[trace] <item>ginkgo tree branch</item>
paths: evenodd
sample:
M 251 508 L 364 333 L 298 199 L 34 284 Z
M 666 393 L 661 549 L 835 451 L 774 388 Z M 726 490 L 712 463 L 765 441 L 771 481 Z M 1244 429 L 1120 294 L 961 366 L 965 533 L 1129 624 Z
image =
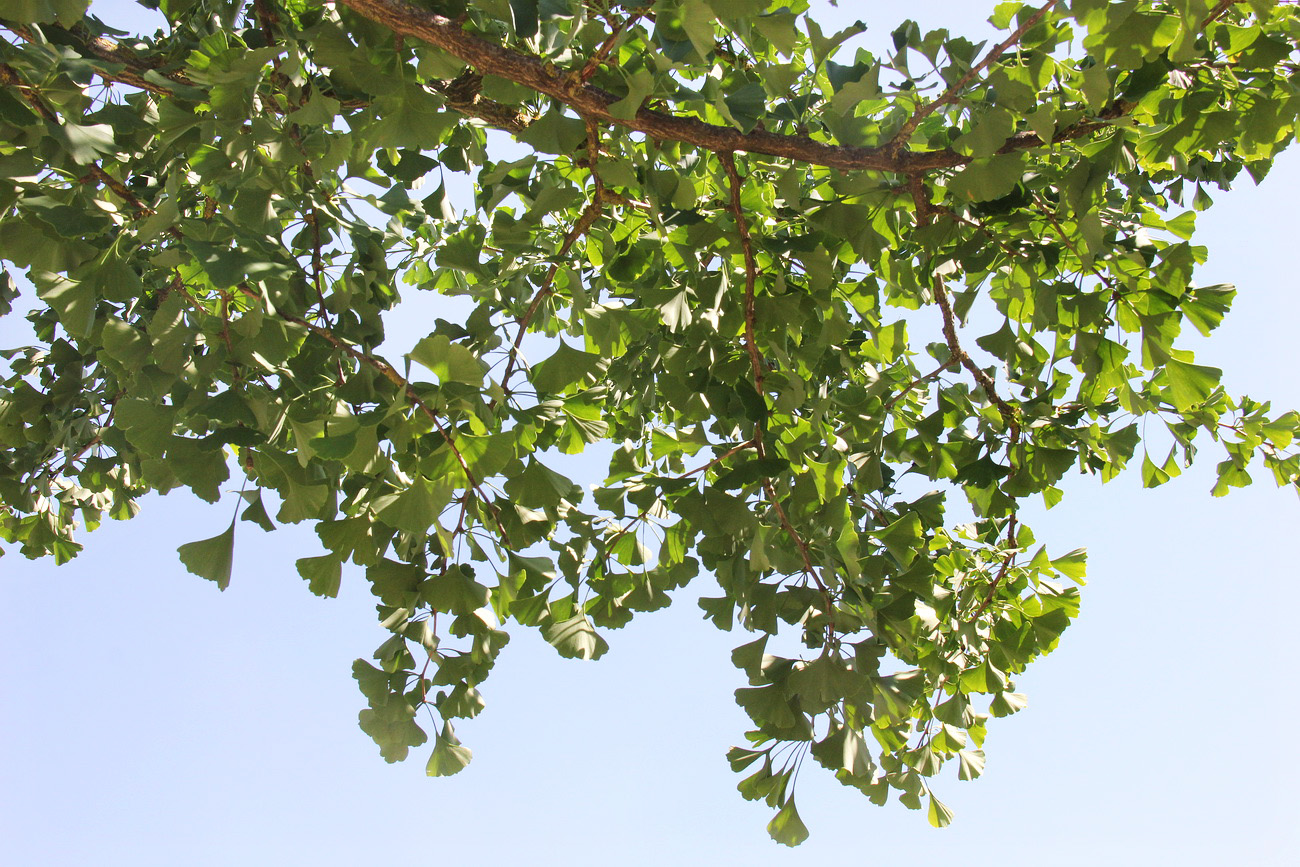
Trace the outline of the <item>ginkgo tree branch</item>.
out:
M 518 329 L 511 347 L 501 382 L 503 390 L 509 393 L 509 381 L 516 368 L 521 346 L 529 325 L 544 300 L 552 294 L 560 263 L 579 239 L 586 235 L 602 213 L 605 201 L 605 184 L 598 170 L 599 152 L 599 140 L 597 126 L 589 120 L 586 125 L 587 133 L 588 164 L 591 172 L 594 188 L 591 199 L 576 223 L 565 236 L 541 284 L 534 294 L 527 309 L 517 320 Z
M 779 134 L 758 128 L 746 133 L 733 127 L 711 124 L 694 117 L 677 116 L 643 106 L 629 118 L 610 110 L 621 98 L 591 84 L 578 84 L 573 77 L 539 58 L 464 31 L 461 23 L 398 0 L 335 0 L 359 14 L 402 35 L 418 38 L 459 58 L 483 73 L 496 75 L 553 98 L 586 117 L 638 131 L 658 140 L 693 144 L 717 152 L 748 152 L 846 170 L 859 169 L 907 173 L 959 167 L 971 163 L 971 158 L 948 149 L 920 152 L 894 146 L 862 147 L 825 144 L 806 135 Z M 1106 124 L 1082 122 L 1055 134 L 1054 143 L 1088 135 Z M 1003 147 L 1006 152 L 1042 146 L 1045 142 L 1032 132 L 1011 137 Z M 1111 120 L 1132 109 L 1132 104 L 1117 104 L 1097 116 L 1102 120 Z
M 1017 551 L 1016 544 L 1017 514 L 1013 512 L 1009 517 L 1006 536 L 1008 549 L 1004 557 L 999 570 L 989 584 L 985 598 L 969 618 L 973 622 L 993 603 L 997 590 L 1004 580 L 1015 558 Z
M 164 78 L 184 86 L 194 86 L 194 82 L 182 73 L 168 69 L 163 63 L 144 57 L 121 43 L 102 36 L 88 36 L 80 26 L 67 29 L 50 24 L 41 25 L 42 30 L 57 34 L 62 38 L 73 43 L 84 56 L 92 56 L 117 68 L 111 69 L 95 67 L 95 74 L 105 81 L 121 83 L 160 95 L 170 95 L 174 90 L 153 79 Z M 31 27 L 4 21 L 3 26 L 24 41 L 32 43 L 45 41 Z M 149 78 L 151 72 L 155 78 Z
M 986 371 L 979 367 L 962 346 L 957 335 L 956 318 L 951 306 L 943 281 L 936 277 L 933 289 L 936 303 L 941 312 L 943 320 L 942 330 L 951 356 L 966 369 L 985 392 L 989 399 L 998 409 L 1011 432 L 1011 439 L 1013 443 L 1018 441 L 1020 436 L 1019 412 L 1013 405 L 999 395 L 996 389 L 996 384 Z
M 736 223 L 745 263 L 745 281 L 743 315 L 744 327 L 744 343 L 750 362 L 754 386 L 760 400 L 766 405 L 764 381 L 764 365 L 756 343 L 755 312 L 755 296 L 757 276 L 757 269 L 752 240 L 741 199 L 741 181 L 737 171 L 733 154 L 724 151 L 718 155 L 729 181 L 729 208 Z M 764 457 L 764 447 L 760 436 L 758 442 L 759 457 Z
M 586 84 L 600 67 L 607 62 L 611 52 L 625 32 L 633 26 L 639 20 L 649 12 L 648 8 L 636 10 L 617 24 L 606 39 L 588 59 L 581 70 L 577 73 L 576 80 L 577 84 Z
M 745 450 L 757 447 L 760 441 L 759 434 L 739 444 L 716 456 L 706 463 L 694 469 L 680 473 L 672 478 L 679 481 L 699 475 L 721 464 L 731 457 Z M 603 559 L 608 560 L 608 553 L 616 542 L 647 517 L 659 500 L 657 499 L 617 530 L 614 534 L 604 541 L 605 554 Z
M 764 364 L 757 345 L 755 299 L 757 268 L 752 239 L 741 198 L 742 183 L 731 152 L 723 151 L 718 154 L 729 182 L 729 208 L 736 223 L 745 263 L 744 330 L 744 342 L 751 365 L 754 387 L 767 414 L 767 400 L 764 383 Z M 814 566 L 808 544 L 790 520 L 770 478 L 764 478 L 762 484 L 781 526 L 799 551 L 803 564 L 803 570 L 812 580 L 824 597 L 828 622 L 828 641 L 834 638 L 833 613 L 833 599 Z M 766 456 L 764 433 L 765 424 L 758 424 L 753 439 L 757 455 L 761 459 Z
M 503 542 L 509 546 L 508 534 L 501 522 L 495 506 L 487 498 L 464 456 L 436 413 L 419 396 L 412 385 L 387 362 L 358 350 L 328 329 L 282 311 L 275 311 L 280 318 L 303 327 L 325 340 L 351 358 L 374 369 L 399 388 L 406 396 L 430 421 L 455 457 L 465 475 L 468 485 L 492 515 Z M 96 178 L 133 208 L 137 219 L 152 215 L 156 212 L 136 196 L 123 184 L 104 171 L 98 163 L 92 163 L 87 178 Z M 35 88 L 25 82 L 11 66 L 0 63 L 0 84 L 15 87 L 42 117 L 52 118 L 56 115 L 40 98 Z M 242 285 L 238 288 L 245 295 L 261 303 L 261 295 L 250 287 Z M 180 231 L 172 226 L 169 233 L 180 238 Z M 598 181 L 596 203 L 602 186 Z
M 959 365 L 959 359 L 952 357 L 929 373 L 911 380 L 892 398 L 882 406 L 882 413 L 888 412 L 908 395 L 913 389 L 938 377 L 948 370 Z
M 280 318 L 306 329 L 356 361 L 373 369 L 395 386 L 430 422 L 451 451 L 466 478 L 466 482 L 478 499 L 493 517 L 502 541 L 507 547 L 510 543 L 508 534 L 501 522 L 496 506 L 488 499 L 462 452 L 436 412 L 420 396 L 412 384 L 389 363 L 381 358 L 363 352 L 337 336 L 330 330 L 288 313 L 274 311 Z M 250 287 L 239 286 L 242 293 L 261 302 L 262 296 Z
M 403 35 L 414 36 L 445 50 L 485 73 L 509 79 L 560 101 L 586 117 L 636 130 L 662 141 L 681 141 L 711 150 L 762 154 L 845 170 L 870 170 L 905 173 L 959 168 L 972 160 L 947 148 L 930 151 L 912 151 L 893 141 L 877 147 L 831 145 L 806 135 L 773 133 L 760 128 L 744 133 L 735 128 L 643 107 L 629 120 L 609 110 L 621 98 L 586 82 L 581 71 L 576 75 L 562 73 L 540 59 L 465 32 L 457 22 L 396 0 L 335 0 Z M 120 68 L 95 68 L 97 76 L 162 95 L 172 95 L 173 90 L 146 76 L 150 73 L 188 87 L 197 86 L 191 79 L 104 37 L 86 38 L 65 30 L 79 40 L 82 51 Z M 517 109 L 476 94 L 466 100 L 435 82 L 431 88 L 447 97 L 452 110 L 514 134 L 521 134 L 534 119 Z M 1132 110 L 1135 104 L 1117 100 L 1094 116 L 1058 130 L 1048 143 L 1032 132 L 1020 132 L 1008 138 L 999 152 L 1010 153 L 1087 137 Z M 37 41 L 30 28 L 5 25 L 23 40 Z M 339 100 L 344 107 L 358 109 L 368 104 L 363 100 Z
M 134 217 L 139 218 L 153 215 L 156 211 L 133 193 L 127 186 L 104 170 L 100 164 L 92 161 L 89 165 L 87 173 L 78 179 L 82 183 L 98 181 L 134 210 Z M 4 63 L 0 63 L 0 84 L 16 88 L 41 117 L 51 123 L 58 123 L 58 114 L 42 100 L 36 87 L 25 82 L 16 70 Z
M 992 64 L 1003 57 L 1008 50 L 1017 45 L 1023 36 L 1043 19 L 1043 18 L 1060 0 L 1049 0 L 1024 21 L 1002 42 L 989 51 L 983 59 L 972 67 L 940 96 L 918 107 L 891 140 L 891 145 L 895 147 L 905 144 L 921 122 L 939 108 L 955 103 L 964 89 Z

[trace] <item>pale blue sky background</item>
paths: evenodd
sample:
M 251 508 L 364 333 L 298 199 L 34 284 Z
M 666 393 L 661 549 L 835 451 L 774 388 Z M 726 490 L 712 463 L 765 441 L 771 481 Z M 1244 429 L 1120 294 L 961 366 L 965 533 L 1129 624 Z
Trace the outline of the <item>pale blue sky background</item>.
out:
M 86 536 L 87 552 L 64 568 L 7 555 L 0 562 L 0 781 L 0 864 L 154 865 L 455 863 L 467 860 L 547 865 L 784 864 L 957 861 L 968 865 L 1290 864 L 1297 844 L 1294 740 L 1297 588 L 1297 497 L 1266 482 L 1218 501 L 1208 495 L 1213 445 L 1203 465 L 1158 491 L 1141 491 L 1135 474 L 1103 488 L 1090 477 L 1071 480 L 1064 503 L 1031 523 L 1055 551 L 1088 544 L 1091 557 L 1082 615 L 1056 652 L 1018 681 L 1030 709 L 990 725 L 987 773 L 976 783 L 944 779 L 936 790 L 958 814 L 954 826 L 938 831 L 899 804 L 876 808 L 810 763 L 799 781 L 798 804 L 813 837 L 796 851 L 777 846 L 763 832 L 771 811 L 740 798 L 722 754 L 746 728 L 730 692 L 743 683 L 727 657 L 744 636 L 722 634 L 700 619 L 693 587 L 677 594 L 678 604 L 608 635 L 613 650 L 598 664 L 562 660 L 535 636 L 518 630 L 485 688 L 487 710 L 458 729 L 476 760 L 457 778 L 427 779 L 422 758 L 387 766 L 354 721 L 363 702 L 348 667 L 384 639 L 360 574 L 347 572 L 340 600 L 312 598 L 293 568 L 295 557 L 319 552 L 310 529 L 288 527 L 272 535 L 240 523 L 235 577 L 226 593 L 184 571 L 173 552 L 178 543 L 214 535 L 230 520 L 231 498 L 212 508 L 180 494 L 148 501 L 140 518 Z M 1246 181 L 1202 217 L 1198 240 L 1212 249 L 1200 282 L 1237 282 L 1242 292 L 1216 340 L 1198 348 L 1198 362 L 1223 366 L 1230 389 L 1299 408 L 1294 214 L 1300 159 L 1291 154 L 1260 189 Z M 844 3 L 825 18 L 863 18 L 874 26 L 865 44 L 879 44 L 905 14 L 931 26 L 979 34 L 986 3 Z M 121 22 L 138 16 L 122 0 L 97 0 L 94 9 Z M 24 323 L 0 319 L 0 346 L 19 341 Z

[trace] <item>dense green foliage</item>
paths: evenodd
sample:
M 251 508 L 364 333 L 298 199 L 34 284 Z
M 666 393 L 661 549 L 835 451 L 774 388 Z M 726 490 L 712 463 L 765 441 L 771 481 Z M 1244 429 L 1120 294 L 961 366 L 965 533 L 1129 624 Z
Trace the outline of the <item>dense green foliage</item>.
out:
M 1078 610 L 1083 553 L 1048 553 L 1017 515 L 1027 497 L 1055 504 L 1072 469 L 1109 477 L 1134 464 L 1148 486 L 1164 483 L 1211 440 L 1223 451 L 1215 494 L 1249 483 L 1252 462 L 1282 485 L 1300 484 L 1299 416 L 1222 390 L 1219 373 L 1177 345 L 1186 328 L 1209 334 L 1230 307 L 1231 286 L 1196 286 L 1195 214 L 1243 171 L 1259 180 L 1294 134 L 1300 20 L 1289 6 L 1265 0 L 1097 0 L 997 5 L 998 46 L 902 24 L 888 56 L 874 57 L 805 15 L 808 0 L 492 0 L 408 6 L 396 0 L 160 0 L 170 27 L 153 35 L 109 32 L 78 0 L 9 0 L 0 41 L 0 256 L 30 279 L 36 345 L 9 351 L 0 396 L 0 539 L 27 556 L 75 557 L 74 528 L 132 516 L 143 493 L 187 488 L 208 502 L 238 488 L 247 523 L 313 523 L 324 548 L 297 561 L 310 592 L 332 597 L 355 565 L 373 590 L 389 639 L 353 672 L 368 703 L 359 720 L 390 762 L 426 744 L 429 775 L 455 774 L 471 760 L 452 725 L 484 707 L 479 691 L 512 627 L 536 628 L 565 657 L 599 658 L 609 633 L 707 571 L 722 590 L 699 604 L 718 628 L 750 631 L 732 657 L 750 683 L 735 694 L 754 727 L 729 755 L 744 795 L 777 809 L 769 831 L 790 845 L 806 837 L 790 780 L 806 753 L 878 804 L 895 794 L 942 826 L 951 814 L 930 791 L 933 775 L 954 759 L 964 780 L 981 774 L 986 723 L 1024 706 L 1012 678 L 1055 644 Z M 402 359 L 381 356 L 386 317 L 414 292 L 458 297 L 463 321 L 437 320 Z M 236 525 L 179 549 L 185 566 L 224 588 L 230 580 Z M 612 453 L 606 483 L 589 493 L 554 469 L 555 457 L 601 443 Z M 456 215 L 446 181 L 457 172 L 472 175 L 476 206 Z M 21 283 L 0 271 L 0 314 L 11 312 Z

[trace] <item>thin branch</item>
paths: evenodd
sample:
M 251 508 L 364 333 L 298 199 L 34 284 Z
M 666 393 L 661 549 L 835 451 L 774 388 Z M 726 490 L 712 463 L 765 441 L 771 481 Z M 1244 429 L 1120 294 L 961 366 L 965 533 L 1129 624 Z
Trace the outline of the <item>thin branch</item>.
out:
M 812 563 L 810 550 L 807 544 L 791 523 L 770 480 L 764 480 L 764 488 L 783 528 L 795 543 L 804 565 L 804 571 L 810 576 L 821 592 L 829 597 L 827 589 L 818 576 Z
M 129 205 L 135 211 L 134 215 L 137 219 L 154 215 L 156 213 L 154 209 L 143 202 L 128 188 L 120 181 L 110 175 L 97 163 L 91 163 L 90 172 L 79 180 L 85 184 L 92 179 L 100 181 L 107 188 Z
M 948 215 L 958 222 L 973 228 L 982 233 L 992 242 L 998 245 L 1007 256 L 1009 260 L 1015 261 L 1025 255 L 1024 251 L 1015 249 L 1008 244 L 1006 240 L 993 231 L 985 221 L 949 210 Z
M 818 574 L 813 564 L 809 547 L 790 520 L 781 503 L 771 479 L 764 479 L 763 487 L 783 529 L 795 544 L 803 563 L 803 570 L 812 580 L 823 598 L 827 620 L 826 628 L 828 645 L 835 643 L 835 613 L 834 598 Z
M 744 341 L 751 365 L 755 389 L 766 410 L 767 402 L 765 391 L 763 361 L 757 346 L 756 336 L 755 293 L 757 278 L 757 269 L 752 240 L 741 199 L 742 182 L 737 171 L 733 152 L 723 151 L 717 153 L 728 178 L 730 190 L 730 210 L 737 224 L 745 262 Z M 828 643 L 834 639 L 834 611 L 833 598 L 817 573 L 807 544 L 789 519 L 770 479 L 764 479 L 763 486 L 782 527 L 798 549 L 807 573 L 824 597 L 828 622 Z M 758 457 L 765 458 L 764 427 L 759 426 L 754 435 L 753 440 Z
M 956 102 L 963 89 L 1019 42 L 1026 32 L 1039 23 L 1046 14 L 1057 4 L 1060 0 L 1049 0 L 1028 18 L 1001 43 L 996 46 L 979 62 L 971 68 L 939 97 L 917 108 L 892 139 L 891 144 L 896 147 L 906 143 L 919 124 L 927 117 L 941 107 Z
M 607 60 L 612 50 L 621 36 L 650 11 L 647 7 L 635 11 L 629 16 L 619 23 L 588 60 L 584 66 L 575 77 L 575 85 L 585 85 L 595 73 Z
M 110 175 L 96 162 L 92 161 L 85 176 L 78 179 L 81 183 L 88 183 L 92 180 L 97 180 L 130 206 L 135 211 L 134 215 L 136 219 L 154 215 L 155 210 L 145 203 L 120 181 Z M 30 106 L 46 121 L 53 124 L 59 124 L 58 114 L 41 99 L 36 87 L 25 82 L 15 69 L 7 64 L 0 63 L 0 84 L 12 87 L 18 90 Z
M 1009 546 L 1014 546 L 1007 553 L 996 576 L 989 586 L 987 594 L 984 600 L 971 616 L 972 620 L 978 618 L 989 606 L 993 601 L 996 591 L 1007 574 L 1015 556 L 1015 534 L 1017 523 L 1016 513 L 1012 513 L 1008 523 L 1007 542 Z
M 144 56 L 120 43 L 102 36 L 90 36 L 81 25 L 68 29 L 51 24 L 43 24 L 39 34 L 28 27 L 4 21 L 1 25 L 27 43 L 44 44 L 46 34 L 57 35 L 61 42 L 71 43 L 84 59 L 95 58 L 106 63 L 107 67 L 96 66 L 91 71 L 106 83 L 120 83 L 161 96 L 175 96 L 175 89 L 157 80 L 162 79 L 184 87 L 197 88 L 198 84 L 182 72 L 167 68 L 165 61 Z M 368 102 L 354 99 L 339 99 L 342 106 L 351 109 L 367 107 Z M 271 103 L 268 108 L 274 111 L 277 107 Z M 326 91 L 326 95 L 335 96 L 332 91 Z
M 598 171 L 599 146 L 598 129 L 589 118 L 586 123 L 588 158 L 594 184 L 593 196 L 576 223 L 566 235 L 544 279 L 532 298 L 526 311 L 517 320 L 518 329 L 511 347 L 501 382 L 504 391 L 509 394 L 509 381 L 516 368 L 520 348 L 528 327 L 544 300 L 552 294 L 554 282 L 562 260 L 577 241 L 589 231 L 602 211 L 606 195 L 604 183 Z
M 755 390 L 766 409 L 763 362 L 757 346 L 755 323 L 755 294 L 757 269 L 752 240 L 741 200 L 741 181 L 735 166 L 734 155 L 729 152 L 720 152 L 718 156 L 726 172 L 730 187 L 730 209 L 738 227 L 745 263 L 744 342 L 750 360 Z M 765 456 L 761 433 L 756 435 L 759 457 Z
M 900 402 L 910 391 L 919 386 L 936 378 L 945 371 L 957 366 L 960 362 L 954 357 L 929 373 L 913 380 L 903 387 L 896 395 L 883 405 L 882 413 L 887 412 Z
M 120 83 L 162 96 L 174 96 L 176 90 L 156 80 L 161 78 L 185 87 L 198 87 L 197 83 L 179 71 L 165 69 L 162 61 L 144 57 L 119 42 L 103 37 L 90 37 L 79 27 L 70 30 L 51 25 L 42 25 L 43 32 L 56 33 L 73 44 L 83 56 L 96 58 L 109 66 L 95 66 L 94 73 L 107 83 Z M 474 94 L 472 98 L 458 99 L 455 91 L 447 92 L 453 81 L 431 82 L 429 87 L 448 98 L 448 106 L 462 114 L 515 134 L 522 133 L 533 119 L 529 116 L 505 104 Z M 35 43 L 44 41 L 29 27 L 6 22 L 2 25 L 26 42 Z M 368 100 L 341 97 L 330 89 L 321 89 L 322 94 L 338 99 L 344 109 L 360 109 L 369 106 Z M 274 101 L 267 101 L 266 108 L 278 112 L 280 106 Z
M 999 396 L 993 379 L 974 362 L 962 346 L 958 337 L 956 321 L 942 278 L 936 272 L 933 276 L 933 291 L 943 319 L 943 332 L 952 359 L 961 364 L 972 376 L 999 410 L 1011 433 L 1010 441 L 1013 446 L 1020 440 L 1019 414 L 1017 409 Z M 914 174 L 908 177 L 908 187 L 916 204 L 918 228 L 929 225 L 937 214 L 944 213 L 946 209 L 934 205 L 930 202 L 929 190 L 919 175 Z
M 412 404 L 428 418 L 453 454 L 465 475 L 468 484 L 493 517 L 502 540 L 506 545 L 510 544 L 507 532 L 502 524 L 496 506 L 487 498 L 464 456 L 437 414 L 419 395 L 408 381 L 386 361 L 357 349 L 327 329 L 296 316 L 279 311 L 274 311 L 280 318 L 307 329 L 356 361 L 372 368 L 401 390 Z M 240 285 L 240 290 L 247 296 L 260 300 L 262 296 L 249 287 Z
M 51 123 L 58 124 L 58 117 L 39 97 L 34 86 L 25 82 L 14 68 L 5 63 L 0 63 L 0 84 L 17 89 L 23 97 L 43 119 Z
M 716 466 L 743 450 L 756 447 L 756 438 L 752 438 L 733 447 L 724 453 L 716 456 L 706 464 L 676 476 L 675 480 L 682 480 L 703 473 Z M 615 542 L 632 529 L 637 524 L 644 520 L 654 506 L 654 502 L 644 509 L 634 518 L 616 532 L 605 543 L 605 552 L 604 559 L 608 562 L 608 552 Z
M 1199 29 L 1204 30 L 1205 27 L 1222 17 L 1229 10 L 1243 0 L 1221 0 L 1206 16 L 1199 25 Z
M 71 466 L 75 462 L 83 457 L 94 448 L 102 443 L 101 435 L 97 434 L 85 442 L 75 453 L 66 457 L 57 468 L 45 466 L 43 471 L 51 477 L 56 477 L 64 474 Z M 102 422 L 97 423 L 97 428 L 101 431 L 111 426 L 118 402 L 126 392 L 120 390 L 107 402 L 108 414 Z
M 951 354 L 972 376 L 997 408 L 1011 431 L 1011 440 L 1013 444 L 1019 441 L 1020 435 L 1019 413 L 1015 407 L 998 395 L 994 380 L 982 369 L 978 366 L 960 344 L 956 330 L 956 322 L 943 281 L 936 276 L 934 286 L 935 299 L 943 318 L 943 333 Z
M 1085 259 L 1064 229 L 1054 212 L 1038 194 L 1034 193 L 1032 197 L 1037 208 L 1050 223 L 1063 243 L 1083 267 Z M 1097 268 L 1095 262 L 1085 267 L 1109 289 L 1113 300 L 1119 300 L 1119 289 L 1112 278 Z

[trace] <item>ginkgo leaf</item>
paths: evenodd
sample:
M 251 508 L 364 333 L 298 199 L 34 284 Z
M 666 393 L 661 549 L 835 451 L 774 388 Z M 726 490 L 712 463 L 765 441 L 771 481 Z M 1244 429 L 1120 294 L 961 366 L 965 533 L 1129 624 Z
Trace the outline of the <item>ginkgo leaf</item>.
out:
M 775 841 L 790 847 L 797 846 L 809 837 L 809 831 L 799 815 L 792 797 L 782 807 L 767 826 L 768 832 Z
M 233 521 L 231 525 L 223 532 L 212 538 L 183 544 L 177 550 L 181 561 L 190 572 L 201 577 L 215 582 L 220 590 L 226 589 L 231 579 L 233 562 L 235 525 Z

